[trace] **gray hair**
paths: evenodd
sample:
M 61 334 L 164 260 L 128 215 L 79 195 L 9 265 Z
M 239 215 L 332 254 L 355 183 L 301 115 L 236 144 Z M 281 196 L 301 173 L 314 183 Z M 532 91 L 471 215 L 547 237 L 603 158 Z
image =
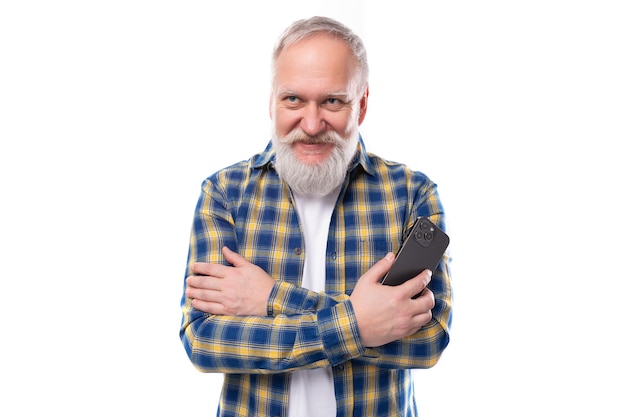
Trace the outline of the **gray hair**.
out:
M 368 84 L 369 72 L 366 50 L 361 38 L 349 28 L 343 24 L 331 18 L 319 16 L 315 16 L 310 18 L 298 20 L 291 24 L 282 34 L 279 38 L 274 48 L 272 56 L 272 81 L 276 73 L 276 62 L 283 49 L 298 42 L 299 41 L 318 34 L 325 34 L 334 36 L 346 42 L 356 59 L 359 72 L 359 78 L 357 85 L 359 94 L 363 93 Z

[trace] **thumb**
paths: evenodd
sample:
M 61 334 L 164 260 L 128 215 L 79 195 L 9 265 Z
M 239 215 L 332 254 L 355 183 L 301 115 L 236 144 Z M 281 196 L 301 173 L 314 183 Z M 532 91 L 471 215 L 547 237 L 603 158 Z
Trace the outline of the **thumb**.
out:
M 390 269 L 395 259 L 395 254 L 389 251 L 386 255 L 377 262 L 363 275 L 361 279 L 372 282 L 379 282 L 382 278 Z
M 226 260 L 231 264 L 236 267 L 238 266 L 242 266 L 248 262 L 243 257 L 226 246 L 223 246 L 222 251 L 223 254 Z

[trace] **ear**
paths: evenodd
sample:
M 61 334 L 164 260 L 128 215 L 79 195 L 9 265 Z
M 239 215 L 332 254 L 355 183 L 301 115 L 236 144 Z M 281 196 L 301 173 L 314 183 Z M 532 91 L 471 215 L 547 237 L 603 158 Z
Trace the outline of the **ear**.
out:
M 360 126 L 365 117 L 367 111 L 367 107 L 369 92 L 369 86 L 367 86 L 363 95 L 359 103 L 359 116 L 358 123 Z

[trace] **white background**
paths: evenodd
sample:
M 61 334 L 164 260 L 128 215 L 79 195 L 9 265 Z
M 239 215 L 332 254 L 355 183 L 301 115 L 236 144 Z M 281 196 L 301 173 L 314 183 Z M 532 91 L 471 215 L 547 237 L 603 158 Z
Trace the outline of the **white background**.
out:
M 420 416 L 623 416 L 626 412 L 623 396 L 626 345 L 623 339 L 624 154 L 626 103 L 626 14 L 621 1 L 317 1 L 233 1 L 226 5 L 197 1 L 23 1 L 4 1 L 0 6 L 0 241 L 1 412 L 5 416 L 214 415 L 221 376 L 201 374 L 190 365 L 178 336 L 179 308 L 191 218 L 202 180 L 214 171 L 263 149 L 269 138 L 269 56 L 276 37 L 292 20 L 317 14 L 334 16 L 355 29 L 365 40 L 371 62 L 370 105 L 362 130 L 368 150 L 427 173 L 437 183 L 448 214 L 456 302 L 451 344 L 436 368 L 415 372 Z

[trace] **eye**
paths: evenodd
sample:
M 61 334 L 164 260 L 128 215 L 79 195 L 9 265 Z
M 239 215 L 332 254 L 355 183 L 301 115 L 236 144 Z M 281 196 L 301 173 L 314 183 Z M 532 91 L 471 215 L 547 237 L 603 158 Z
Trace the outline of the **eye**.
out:
M 344 101 L 336 97 L 328 97 L 325 101 L 324 106 L 328 109 L 332 111 L 342 109 L 346 104 Z
M 295 109 L 300 107 L 302 102 L 302 101 L 298 96 L 292 95 L 286 95 L 282 96 L 281 101 L 286 108 Z

